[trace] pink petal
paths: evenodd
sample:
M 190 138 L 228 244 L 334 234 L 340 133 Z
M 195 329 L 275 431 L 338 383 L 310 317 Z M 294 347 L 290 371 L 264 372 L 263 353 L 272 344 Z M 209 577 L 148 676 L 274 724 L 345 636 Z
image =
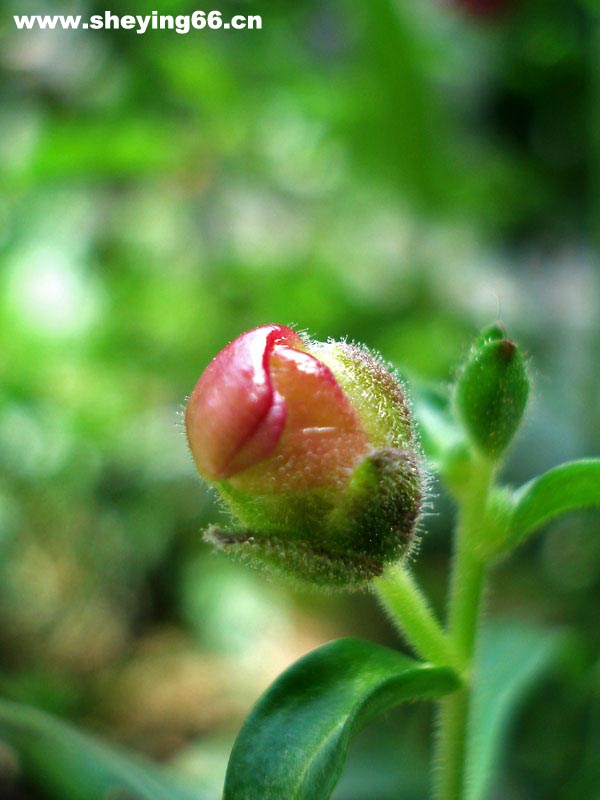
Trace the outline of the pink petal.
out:
M 200 474 L 211 480 L 227 478 L 266 458 L 275 450 L 284 426 L 286 417 L 286 403 L 282 396 L 274 391 L 268 368 L 268 358 L 274 346 L 284 344 L 303 348 L 302 340 L 294 331 L 283 326 L 269 325 L 257 328 L 239 336 L 215 357 L 201 376 L 189 400 L 186 411 L 186 427 L 189 443 Z
M 278 343 L 272 349 L 269 360 L 269 372 L 276 391 L 284 397 L 287 410 L 285 425 L 276 447 L 270 456 L 247 472 L 235 477 L 232 484 L 245 491 L 270 492 L 300 491 L 317 486 L 333 486 L 348 479 L 351 472 L 369 447 L 366 435 L 355 413 L 330 369 L 317 359 L 309 354 Z

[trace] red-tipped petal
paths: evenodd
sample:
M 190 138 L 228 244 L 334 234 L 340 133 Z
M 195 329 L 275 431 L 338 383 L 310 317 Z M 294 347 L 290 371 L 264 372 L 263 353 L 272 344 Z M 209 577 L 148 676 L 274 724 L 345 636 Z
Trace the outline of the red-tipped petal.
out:
M 287 407 L 284 398 L 273 390 L 271 407 L 254 432 L 246 441 L 242 447 L 237 451 L 228 464 L 226 476 L 231 476 L 243 471 L 266 458 L 274 451 L 284 427 L 287 414 Z
M 186 411 L 186 428 L 191 450 L 200 473 L 211 481 L 229 477 L 263 460 L 275 450 L 283 429 L 286 417 L 286 404 L 282 396 L 273 390 L 268 364 L 270 352 L 279 343 L 303 348 L 302 340 L 294 331 L 283 326 L 270 325 L 254 329 L 238 337 L 216 356 L 199 379 L 188 403 Z
M 271 457 L 248 472 L 234 479 L 233 484 L 248 491 L 279 492 L 293 490 L 298 491 L 317 486 L 332 486 L 347 479 L 357 462 L 368 449 L 366 435 L 356 415 L 330 369 L 323 363 L 309 354 L 278 343 L 271 351 L 268 368 L 275 390 L 285 398 L 287 412 L 284 430 Z

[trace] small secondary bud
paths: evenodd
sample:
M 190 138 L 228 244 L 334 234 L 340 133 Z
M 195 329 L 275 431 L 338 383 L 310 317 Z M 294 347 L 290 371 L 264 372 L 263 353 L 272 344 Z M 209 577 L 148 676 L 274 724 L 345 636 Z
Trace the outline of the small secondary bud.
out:
M 524 413 L 529 393 L 529 381 L 524 358 L 517 345 L 504 337 L 504 330 L 500 325 L 494 325 L 484 330 L 477 340 L 458 378 L 455 389 L 455 404 L 458 414 L 474 443 L 484 454 L 493 459 L 498 459 L 510 443 L 515 434 Z
M 419 456 L 402 387 L 380 360 L 360 348 L 343 342 L 313 343 L 285 326 L 267 325 L 240 335 L 213 359 L 198 381 L 186 408 L 186 431 L 198 472 L 215 486 L 240 524 L 230 533 L 211 527 L 206 537 L 222 549 L 241 554 L 262 565 L 320 585 L 357 586 L 382 573 L 384 565 L 397 560 L 409 549 L 422 499 L 422 480 Z

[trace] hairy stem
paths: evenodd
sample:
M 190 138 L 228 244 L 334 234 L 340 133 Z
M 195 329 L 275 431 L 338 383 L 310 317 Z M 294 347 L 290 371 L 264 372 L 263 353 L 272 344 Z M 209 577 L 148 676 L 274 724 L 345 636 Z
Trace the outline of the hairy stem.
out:
M 425 597 L 412 576 L 404 566 L 398 564 L 386 568 L 383 576 L 374 580 L 373 584 L 379 600 L 393 623 L 418 655 L 436 666 L 450 666 L 460 672 L 462 665 L 456 648 L 435 617 Z
M 449 600 L 449 633 L 467 670 L 467 686 L 461 691 L 446 698 L 441 702 L 440 725 L 437 744 L 436 764 L 437 770 L 436 800 L 464 800 L 466 772 L 466 751 L 468 722 L 472 685 L 472 672 L 477 630 L 486 573 L 486 567 L 479 553 L 478 543 L 482 541 L 486 531 L 482 530 L 488 496 L 494 473 L 493 464 L 478 458 L 473 464 L 470 481 L 460 505 Z

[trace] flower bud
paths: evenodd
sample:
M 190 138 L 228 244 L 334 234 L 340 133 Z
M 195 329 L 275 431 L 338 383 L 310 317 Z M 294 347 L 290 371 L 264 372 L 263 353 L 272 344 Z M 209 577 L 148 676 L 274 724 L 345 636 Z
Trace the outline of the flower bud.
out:
M 529 381 L 524 357 L 516 344 L 506 338 L 503 327 L 497 324 L 485 329 L 478 338 L 459 376 L 455 389 L 455 403 L 458 414 L 476 447 L 490 458 L 496 460 L 502 455 L 514 436 L 524 413 L 529 393 Z
M 378 358 L 346 342 L 313 343 L 289 328 L 270 324 L 242 334 L 219 353 L 202 374 L 188 402 L 185 416 L 187 436 L 199 473 L 216 488 L 236 519 L 236 528 L 228 533 L 214 527 L 207 532 L 207 539 L 222 549 L 245 556 L 258 564 L 319 585 L 355 587 L 382 573 L 385 564 L 397 560 L 410 548 L 423 494 L 419 455 L 402 386 Z

